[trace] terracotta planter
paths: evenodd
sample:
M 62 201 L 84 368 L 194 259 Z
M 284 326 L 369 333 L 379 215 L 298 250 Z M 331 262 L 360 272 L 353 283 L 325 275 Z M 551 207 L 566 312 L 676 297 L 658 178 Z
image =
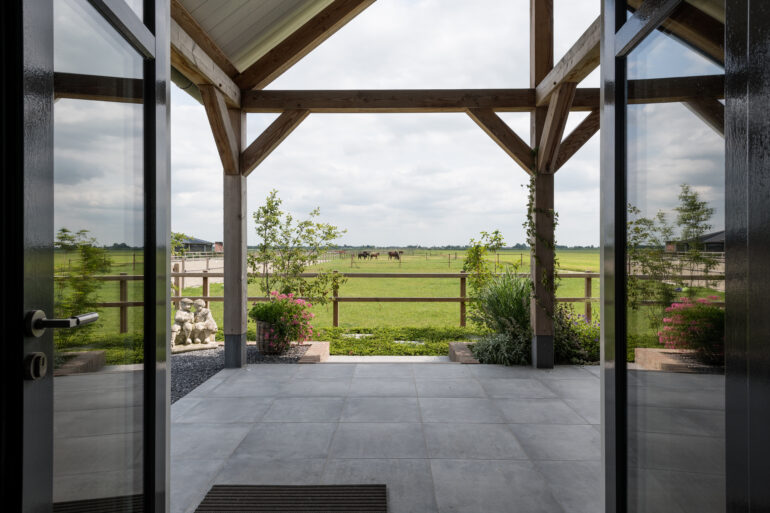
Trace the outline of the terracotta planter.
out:
M 268 337 L 268 332 L 272 325 L 268 323 L 260 321 L 256 321 L 257 328 L 256 331 L 256 341 L 259 352 L 265 354 L 280 354 L 285 348 L 286 344 L 282 344 L 275 340 L 270 340 Z

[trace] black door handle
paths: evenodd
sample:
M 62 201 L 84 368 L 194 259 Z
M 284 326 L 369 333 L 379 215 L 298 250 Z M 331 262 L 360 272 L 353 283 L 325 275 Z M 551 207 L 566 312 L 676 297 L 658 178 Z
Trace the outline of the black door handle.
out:
M 98 312 L 91 312 L 78 315 L 63 319 L 47 319 L 45 313 L 41 310 L 30 310 L 25 315 L 25 332 L 26 336 L 35 337 L 41 337 L 47 328 L 72 328 L 95 322 L 99 317 Z

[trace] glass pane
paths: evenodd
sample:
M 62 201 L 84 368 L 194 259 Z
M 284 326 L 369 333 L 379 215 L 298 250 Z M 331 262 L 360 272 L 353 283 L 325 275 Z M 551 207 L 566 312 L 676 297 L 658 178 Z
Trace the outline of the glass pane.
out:
M 142 59 L 86 1 L 58 0 L 54 3 L 55 24 L 54 45 L 56 84 L 54 111 L 54 141 L 55 315 L 60 318 L 95 311 L 101 316 L 96 323 L 74 329 L 55 331 L 54 392 L 54 502 L 108 500 L 98 505 L 82 503 L 82 510 L 137 511 L 142 492 L 143 406 L 143 229 L 143 107 L 141 103 Z
M 655 31 L 628 56 L 629 94 L 627 137 L 627 195 L 628 433 L 628 512 L 719 513 L 725 512 L 724 347 L 724 293 L 725 147 L 718 116 L 723 114 L 724 69 L 691 43 L 682 32 L 675 33 L 676 24 L 664 24 L 665 29 Z M 671 15 L 680 23 L 690 16 L 707 16 L 687 2 Z M 665 97 L 671 90 L 694 90 L 690 102 L 675 103 Z

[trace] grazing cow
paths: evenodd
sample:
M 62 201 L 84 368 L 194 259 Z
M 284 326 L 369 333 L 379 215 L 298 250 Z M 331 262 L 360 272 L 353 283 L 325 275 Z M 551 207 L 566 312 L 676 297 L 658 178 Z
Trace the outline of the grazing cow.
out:
M 374 252 L 369 254 L 369 259 L 378 259 L 379 255 L 379 252 Z
M 388 254 L 389 260 L 390 260 L 394 258 L 397 260 L 400 260 L 400 253 L 402 253 L 403 252 L 395 251 L 389 251 Z
M 363 258 L 365 260 L 369 258 L 370 257 L 370 253 L 368 251 L 358 252 L 358 258 L 359 260 Z

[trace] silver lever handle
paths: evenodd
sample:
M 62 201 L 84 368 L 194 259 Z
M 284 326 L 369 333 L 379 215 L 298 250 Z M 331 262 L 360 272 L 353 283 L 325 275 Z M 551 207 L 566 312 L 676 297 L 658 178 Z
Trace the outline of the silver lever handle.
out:
M 41 310 L 35 310 L 26 312 L 25 319 L 25 335 L 33 337 L 41 337 L 47 328 L 72 328 L 92 323 L 98 320 L 99 316 L 98 312 L 91 312 L 78 315 L 63 319 L 47 319 L 45 313 Z

